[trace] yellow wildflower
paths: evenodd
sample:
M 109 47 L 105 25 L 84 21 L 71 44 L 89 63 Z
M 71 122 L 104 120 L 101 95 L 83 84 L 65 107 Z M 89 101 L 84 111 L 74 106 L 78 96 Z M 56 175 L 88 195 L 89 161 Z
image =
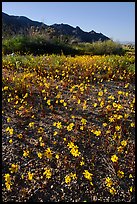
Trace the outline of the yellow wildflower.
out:
M 29 155 L 29 150 L 23 150 L 23 155 L 24 157 L 28 157 Z
M 92 106 L 96 107 L 97 105 L 97 103 L 93 103 L 95 104 Z
M 5 185 L 8 191 L 11 191 L 11 184 L 7 182 L 5 182 Z
M 4 90 L 8 90 L 8 86 L 6 86 L 2 89 Z
M 70 131 L 71 131 L 74 125 L 74 123 L 70 123 L 67 127 L 67 130 Z
M 76 173 L 72 173 L 71 171 L 70 175 L 73 180 L 76 179 L 77 179 Z
M 8 117 L 7 120 L 7 122 L 10 122 L 11 120 L 12 119 Z
M 111 187 L 113 183 L 111 179 L 112 178 L 107 177 L 105 181 L 107 187 Z
M 82 118 L 81 121 L 82 124 L 85 125 L 86 125 L 87 121 L 86 119 Z
M 101 124 L 105 127 L 107 126 L 107 123 L 105 123 Z
M 118 91 L 118 93 L 120 96 L 123 92 L 122 91 Z
M 24 99 L 28 97 L 28 93 L 26 93 L 23 97 Z
M 117 131 L 119 131 L 121 128 L 121 126 L 116 126 L 115 129 Z
M 10 129 L 8 126 L 6 129 L 6 131 L 7 133 Z
M 122 109 L 124 107 L 120 104 L 117 105 L 117 110 Z
M 128 88 L 129 84 L 128 82 L 127 84 L 125 84 L 124 88 Z
M 11 135 L 13 135 L 13 128 L 9 129 L 10 136 Z
M 85 178 L 91 181 L 92 179 L 93 174 L 91 174 L 88 170 L 84 170 L 83 174 Z
M 80 126 L 80 130 L 83 130 L 85 128 L 82 126 Z
M 60 128 L 61 130 L 62 126 L 61 122 L 57 122 L 56 125 L 59 130 Z
M 34 122 L 30 122 L 29 125 L 30 129 L 31 127 L 34 128 Z
M 118 152 L 122 152 L 123 151 L 123 147 L 122 146 L 118 146 L 120 147 L 117 147 Z
M 103 91 L 101 91 L 99 92 L 98 93 L 99 96 L 103 96 Z
M 47 148 L 45 151 L 44 155 L 48 158 L 51 159 L 52 158 L 52 154 L 53 154 L 50 148 Z
M 101 100 L 101 98 L 99 96 L 98 99 L 99 103 Z
M 34 174 L 30 172 L 28 172 L 28 180 L 30 180 L 30 182 L 33 178 Z
M 10 174 L 5 174 L 4 177 L 5 177 L 5 181 L 9 183 L 11 182 Z
M 117 162 L 118 161 L 118 157 L 115 155 L 114 154 L 111 158 L 112 162 Z
M 116 191 L 114 187 L 113 187 L 108 191 L 113 195 L 117 192 Z
M 18 164 L 11 164 L 11 168 L 9 168 L 10 172 L 12 173 L 16 172 L 15 173 L 17 172 L 19 167 Z
M 115 97 L 111 95 L 107 97 L 109 98 L 107 99 L 111 99 L 114 100 L 115 98 Z
M 103 107 L 104 106 L 104 102 L 102 101 L 101 100 L 100 107 Z
M 53 135 L 56 136 L 58 133 L 56 130 Z
M 67 105 L 66 101 L 65 103 L 64 101 L 63 106 L 66 107 Z
M 38 133 L 42 133 L 44 130 L 41 126 L 40 128 L 39 126 Z
M 131 186 L 129 189 L 130 193 L 131 192 L 133 191 L 133 187 Z
M 86 163 L 83 161 L 81 161 L 80 164 L 82 166 Z
M 128 118 L 129 116 L 130 115 L 125 113 L 124 116 L 124 118 Z
M 65 176 L 65 181 L 66 183 L 70 183 L 71 181 L 71 177 L 68 175 Z
M 114 118 L 111 116 L 109 119 L 110 122 L 114 122 Z
M 80 104 L 81 100 L 79 98 L 77 103 Z
M 117 118 L 118 119 L 120 119 L 124 117 L 122 115 L 118 115 Z
M 55 157 L 57 159 L 59 159 L 59 155 L 57 153 Z
M 76 146 L 70 150 L 71 154 L 76 157 L 80 155 L 81 154 L 76 147 Z
M 99 130 L 97 130 L 93 132 L 96 136 L 100 136 L 101 135 L 101 131 Z
M 44 142 L 40 142 L 40 146 L 43 147 L 45 146 Z
M 48 169 L 47 167 L 43 169 L 45 170 L 43 174 L 44 175 L 46 175 L 46 178 L 50 179 L 52 175 L 51 169 Z
M 51 101 L 49 100 L 47 100 L 47 104 L 50 105 L 51 105 Z
M 127 141 L 126 140 L 122 140 L 121 143 L 121 145 L 125 147 L 127 145 Z
M 135 123 L 132 122 L 130 125 L 131 127 L 135 127 Z
M 130 173 L 129 178 L 133 178 L 132 173 L 131 175 Z
M 55 122 L 54 121 L 53 126 L 56 126 L 58 124 Z
M 21 139 L 23 136 L 22 134 L 18 134 L 17 137 Z
M 118 170 L 117 174 L 119 178 L 123 178 L 124 176 L 124 172 L 119 170 Z
M 9 141 L 10 145 L 13 141 L 11 138 Z
M 113 103 L 113 107 L 116 108 L 117 106 L 117 105 L 114 101 Z
M 40 137 L 39 138 L 39 142 L 42 142 L 42 139 L 44 138 Z
M 38 152 L 37 153 L 38 156 L 41 160 L 42 156 L 42 153 Z
M 65 101 L 62 99 L 61 98 L 60 103 L 63 103 Z
M 72 142 L 70 142 L 66 145 L 70 148 L 76 147 L 75 146 L 73 142 Z

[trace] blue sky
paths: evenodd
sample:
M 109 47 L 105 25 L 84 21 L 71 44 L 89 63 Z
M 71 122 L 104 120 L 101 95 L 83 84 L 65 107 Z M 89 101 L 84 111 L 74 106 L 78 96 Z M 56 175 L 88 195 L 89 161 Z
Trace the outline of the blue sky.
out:
M 74 27 L 79 26 L 83 30 L 88 32 L 94 29 L 96 32 L 100 32 L 109 37 L 115 41 L 135 41 L 135 2 L 2 2 L 2 11 L 10 15 L 14 15 L 25 16 L 33 20 L 43 22 L 48 25 L 51 25 L 55 23 L 61 23 L 68 24 Z

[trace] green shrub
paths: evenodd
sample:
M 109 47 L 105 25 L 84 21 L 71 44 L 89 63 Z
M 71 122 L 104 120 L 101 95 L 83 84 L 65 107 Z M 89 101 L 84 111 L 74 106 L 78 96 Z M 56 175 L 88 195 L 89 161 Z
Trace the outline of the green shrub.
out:
M 110 54 L 118 55 L 116 54 L 121 55 L 125 54 L 125 51 L 119 43 L 114 42 L 110 40 L 106 41 L 102 41 L 104 42 L 99 41 L 91 43 L 81 43 L 77 45 L 77 49 L 82 49 L 86 54 L 90 54 L 89 53 L 93 55 L 112 55 Z
M 35 55 L 46 54 L 57 54 L 72 55 L 72 56 L 77 55 L 89 54 L 90 55 L 107 55 L 114 54 L 123 55 L 125 52 L 121 45 L 112 41 L 111 40 L 102 42 L 100 41 L 92 43 L 80 43 L 76 45 L 72 45 L 66 44 L 65 43 L 52 40 L 48 40 L 42 36 L 38 35 L 32 36 L 20 36 L 22 35 L 14 37 L 8 39 L 4 39 L 2 42 L 2 50 L 4 54 L 8 54 L 18 52 L 21 54 L 27 53 L 31 53 Z
M 19 52 L 22 54 L 27 53 L 31 53 L 35 55 L 44 54 L 52 54 L 52 53 L 56 54 L 60 54 L 71 55 L 80 54 L 82 53 L 78 50 L 69 45 L 67 45 L 63 43 L 58 43 L 50 40 L 46 40 L 44 37 L 40 36 L 19 36 L 12 38 L 3 40 L 2 45 L 2 50 L 4 54 L 10 54 L 14 52 Z

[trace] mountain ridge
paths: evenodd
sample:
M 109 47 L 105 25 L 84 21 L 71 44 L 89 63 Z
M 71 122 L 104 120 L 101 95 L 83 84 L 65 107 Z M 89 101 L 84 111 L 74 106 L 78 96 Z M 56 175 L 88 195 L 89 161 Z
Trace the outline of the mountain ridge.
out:
M 63 24 L 65 23 L 58 24 L 56 23 L 52 25 L 47 25 L 41 22 L 31 20 L 25 16 L 19 16 L 9 15 L 3 12 L 2 13 L 2 22 L 3 34 L 5 34 L 9 28 L 9 31 L 11 31 L 11 33 L 17 33 L 24 32 L 32 27 L 40 29 L 42 28 L 46 33 L 47 31 L 52 29 L 52 33 L 54 29 L 54 35 L 57 36 L 65 36 L 69 37 L 74 40 L 72 41 L 81 42 L 89 42 L 91 43 L 97 41 L 101 41 L 110 40 L 110 38 L 106 36 L 101 33 L 98 33 L 93 30 L 92 30 L 88 32 L 84 31 L 78 26 L 77 25 L 75 29 L 74 27 L 67 24 Z

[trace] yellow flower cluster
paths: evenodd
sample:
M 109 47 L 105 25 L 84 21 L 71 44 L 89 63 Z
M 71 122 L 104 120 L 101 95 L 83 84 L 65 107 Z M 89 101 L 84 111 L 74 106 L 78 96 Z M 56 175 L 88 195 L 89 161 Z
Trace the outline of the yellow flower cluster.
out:
M 29 157 L 29 152 L 30 154 L 29 150 L 24 150 L 23 153 L 24 158 L 25 157 Z
M 29 125 L 30 128 L 34 128 L 34 122 L 30 122 Z
M 92 179 L 93 174 L 88 171 L 89 170 L 84 170 L 83 174 L 85 178 L 91 181 Z
M 118 161 L 118 157 L 116 155 L 112 155 L 111 158 L 112 162 L 117 162 Z
M 9 169 L 11 173 L 16 173 L 17 172 L 19 167 L 18 164 L 11 164 L 11 167 Z
M 73 129 L 74 125 L 74 123 L 71 123 L 67 126 L 67 130 L 70 131 Z
M 133 117 L 135 103 L 134 92 L 127 89 L 133 85 L 125 81 L 133 78 L 134 74 L 125 70 L 123 66 L 127 61 L 127 65 L 134 62 L 133 57 L 129 58 L 122 56 L 77 56 L 73 57 L 67 56 L 57 56 L 53 55 L 49 56 L 43 56 L 27 57 L 18 56 L 22 61 L 22 66 L 17 69 L 23 68 L 23 73 L 20 69 L 19 73 L 15 69 L 14 62 L 12 65 L 13 57 L 10 63 L 4 62 L 3 77 L 3 103 L 7 105 L 6 109 L 2 111 L 4 122 L 10 123 L 9 127 L 5 128 L 8 134 L 6 140 L 4 137 L 4 142 L 7 142 L 10 147 L 14 148 L 13 142 L 18 144 L 19 152 L 22 151 L 22 159 L 23 165 L 9 163 L 9 173 L 5 174 L 4 178 L 6 189 L 11 191 L 11 184 L 14 188 L 19 186 L 19 193 L 23 191 L 18 178 L 24 179 L 26 192 L 29 187 L 34 187 L 27 181 L 31 181 L 40 186 L 51 181 L 62 178 L 62 173 L 77 169 L 79 174 L 74 173 L 66 173 L 63 177 L 63 181 L 67 184 L 76 183 L 77 177 L 80 179 L 77 183 L 88 182 L 93 186 L 92 179 L 94 183 L 93 174 L 98 168 L 96 161 L 95 148 L 100 151 L 103 147 L 103 152 L 110 156 L 109 162 L 121 169 L 116 169 L 117 181 L 112 178 L 112 174 L 104 179 L 104 186 L 110 193 L 109 197 L 117 194 L 117 183 L 120 190 L 122 185 L 125 185 L 124 193 L 129 194 L 133 193 L 134 188 L 131 184 L 134 178 L 133 166 L 129 164 L 128 169 L 121 165 L 128 163 L 128 154 L 134 150 L 131 145 L 130 135 L 135 125 Z M 15 122 L 13 121 L 10 112 L 7 114 L 9 106 L 20 120 L 17 121 L 17 128 L 22 121 L 23 129 L 17 133 L 15 137 L 10 137 L 20 128 L 13 129 L 10 124 Z M 45 121 L 50 120 L 54 127 L 50 126 L 48 135 L 44 130 L 44 122 L 47 126 L 51 125 Z M 88 156 L 87 154 L 90 147 L 88 145 L 89 141 L 93 150 L 93 154 Z M 110 87 L 122 79 L 121 87 Z M 59 178 L 58 173 L 54 175 L 51 166 L 55 164 L 52 163 L 56 163 L 55 172 L 59 172 Z M 29 135 L 29 131 L 35 127 L 37 131 L 34 131 L 30 139 Z M 31 162 L 35 160 L 40 165 L 35 165 L 35 171 Z M 126 169 L 126 173 L 129 177 L 130 183 L 126 183 L 125 174 Z M 28 64 L 23 65 L 23 59 L 28 60 Z M 92 119 L 87 120 L 89 112 Z M 129 121 L 129 126 L 122 126 Z M 124 132 L 126 132 L 128 139 L 124 139 L 125 137 Z M 72 130 L 74 135 L 69 135 Z M 122 66 L 118 66 L 122 62 L 124 62 Z M 31 118 L 30 122 L 25 119 Z M 46 180 L 42 185 L 43 178 Z M 44 169 L 42 165 L 47 164 Z M 98 181 L 95 186 L 98 188 Z M 123 92 L 124 88 L 126 88 L 126 92 Z M 36 97 L 34 93 L 39 93 Z M 102 127 L 97 125 L 102 123 Z M 90 190 L 88 185 L 86 190 Z M 29 165 L 25 166 L 26 161 Z M 7 59 L 8 55 L 3 57 Z M 96 115 L 102 115 L 97 118 Z M 37 121 L 41 116 L 41 120 Z M 90 131 L 93 133 L 91 136 Z M 58 171 L 63 170 L 63 172 Z
M 6 130 L 7 133 L 9 130 L 10 135 L 13 135 L 13 130 L 14 132 L 13 128 L 7 127 Z
M 76 180 L 77 178 L 76 173 L 72 173 L 71 171 L 71 173 L 65 176 L 65 183 L 67 183 L 67 184 L 71 182 L 71 180 Z
M 11 187 L 12 183 L 11 185 L 11 179 L 10 174 L 6 174 L 4 175 L 5 181 L 5 185 L 8 191 L 11 191 Z
M 49 147 L 45 150 L 44 154 L 47 158 L 52 159 L 52 154 L 53 154 L 50 148 Z
M 119 170 L 118 170 L 117 174 L 119 178 L 123 178 L 124 176 L 124 172 Z
M 81 121 L 82 125 L 86 125 L 87 121 L 86 119 L 82 118 Z
M 33 178 L 34 174 L 29 171 L 28 174 L 28 180 L 30 180 L 30 182 Z
M 43 174 L 44 176 L 45 174 L 46 178 L 50 179 L 52 175 L 51 169 L 46 167 L 46 168 L 43 169 L 45 170 Z
M 57 121 L 59 122 L 55 122 L 54 121 L 53 126 L 55 126 L 59 129 L 63 128 L 62 127 L 62 126 L 61 122 Z
M 111 179 L 112 178 L 107 177 L 105 181 L 107 187 L 111 187 L 113 183 Z
M 95 130 L 91 131 L 97 136 L 100 136 L 101 134 L 101 130 L 97 130 L 93 131 Z
M 79 155 L 81 154 L 78 149 L 78 148 L 79 147 L 72 142 L 70 142 L 66 145 L 69 147 L 70 150 L 71 148 L 70 153 L 75 157 L 81 156 Z
M 113 182 L 111 178 L 109 177 L 108 176 L 105 180 L 105 183 L 108 188 L 109 188 L 109 192 L 113 195 L 116 194 L 116 189 L 112 186 L 113 184 Z

